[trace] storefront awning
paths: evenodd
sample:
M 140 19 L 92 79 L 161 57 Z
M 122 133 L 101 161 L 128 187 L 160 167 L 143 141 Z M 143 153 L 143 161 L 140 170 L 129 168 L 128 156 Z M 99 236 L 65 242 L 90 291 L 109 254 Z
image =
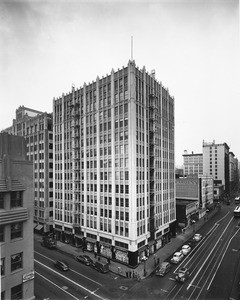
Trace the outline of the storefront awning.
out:
M 34 230 L 41 231 L 43 229 L 43 225 L 37 225 L 34 229 Z
M 89 242 L 94 244 L 98 241 L 97 240 L 87 237 L 86 240 L 86 242 Z

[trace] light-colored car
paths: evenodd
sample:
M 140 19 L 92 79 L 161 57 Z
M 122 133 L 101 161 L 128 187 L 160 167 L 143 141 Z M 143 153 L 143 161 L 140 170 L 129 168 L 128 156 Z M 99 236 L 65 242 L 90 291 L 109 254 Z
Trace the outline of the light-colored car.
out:
M 194 241 L 198 242 L 202 239 L 202 235 L 198 233 L 196 233 L 193 238 L 193 240 L 196 240 Z
M 172 258 L 171 259 L 171 263 L 176 264 L 178 264 L 182 259 L 183 261 L 184 256 L 182 252 L 175 252 Z
M 171 268 L 171 264 L 168 262 L 163 262 L 163 264 L 162 262 L 156 270 L 156 275 L 159 276 L 163 276 L 169 272 Z
M 184 254 L 182 255 L 187 255 L 191 250 L 191 249 L 190 245 L 186 244 L 182 246 L 182 250 L 180 251 Z

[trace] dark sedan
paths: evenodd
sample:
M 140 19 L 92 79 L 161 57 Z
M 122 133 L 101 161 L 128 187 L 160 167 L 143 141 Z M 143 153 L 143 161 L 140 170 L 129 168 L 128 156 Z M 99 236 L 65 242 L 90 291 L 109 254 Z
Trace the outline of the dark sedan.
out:
M 88 266 L 93 265 L 93 260 L 87 255 L 79 255 L 74 258 L 77 260 L 77 261 L 82 263 Z
M 55 261 L 54 264 L 55 267 L 63 271 L 65 271 L 69 270 L 69 267 L 67 263 L 60 261 Z

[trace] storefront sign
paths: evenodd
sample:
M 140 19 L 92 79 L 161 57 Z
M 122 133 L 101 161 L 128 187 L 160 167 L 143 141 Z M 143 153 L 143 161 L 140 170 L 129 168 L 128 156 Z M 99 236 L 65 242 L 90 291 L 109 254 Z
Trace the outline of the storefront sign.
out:
M 34 279 L 34 271 L 30 272 L 26 274 L 23 274 L 23 282 L 24 282 Z

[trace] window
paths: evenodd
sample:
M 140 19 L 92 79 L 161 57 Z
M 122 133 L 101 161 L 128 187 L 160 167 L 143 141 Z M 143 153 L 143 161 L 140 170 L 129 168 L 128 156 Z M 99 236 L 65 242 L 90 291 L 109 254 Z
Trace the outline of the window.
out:
M 13 239 L 17 238 L 22 237 L 22 231 L 23 233 L 22 227 L 22 223 L 14 223 L 16 224 L 12 224 L 11 227 L 11 239 Z
M 5 291 L 2 291 L 1 294 L 1 298 L 0 299 L 5 300 Z
M 11 300 L 18 300 L 22 299 L 23 295 L 22 294 L 22 284 L 16 286 L 12 288 L 11 289 Z
M 0 242 L 4 242 L 4 226 L 0 226 Z
M 15 192 L 11 192 L 11 208 L 18 207 L 22 207 L 23 203 L 22 202 L 23 198 L 22 200 L 22 194 L 24 193 L 17 191 L 13 191 Z
M 4 194 L 2 193 L 0 193 L 0 209 L 4 209 Z
M 5 275 L 5 258 L 1 258 L 1 276 Z
M 16 253 L 18 254 L 11 255 L 11 272 L 12 272 L 18 269 L 22 268 L 22 253 Z

